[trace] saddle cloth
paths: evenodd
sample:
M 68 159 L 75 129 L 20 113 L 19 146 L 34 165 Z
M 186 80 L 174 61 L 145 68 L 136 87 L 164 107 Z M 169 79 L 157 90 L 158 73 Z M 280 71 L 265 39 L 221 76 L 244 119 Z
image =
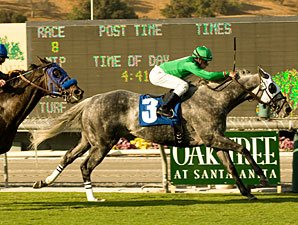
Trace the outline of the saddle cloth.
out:
M 178 112 L 182 103 L 179 101 L 174 108 L 174 118 L 170 118 L 162 116 L 156 113 L 157 109 L 162 105 L 163 101 L 162 96 L 141 95 L 139 101 L 139 122 L 140 126 L 144 126 L 165 125 L 169 125 L 174 128 L 174 125 L 180 125 L 180 118 Z

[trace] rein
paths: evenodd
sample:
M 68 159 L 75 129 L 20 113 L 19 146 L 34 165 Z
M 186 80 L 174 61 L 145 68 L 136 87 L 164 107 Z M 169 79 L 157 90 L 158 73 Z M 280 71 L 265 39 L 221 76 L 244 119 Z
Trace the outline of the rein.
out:
M 247 89 L 240 83 L 238 81 L 234 76 L 232 79 L 232 80 L 247 93 L 260 103 L 266 105 L 270 107 L 271 105 L 270 103 L 272 102 L 272 98 L 269 103 L 266 103 L 262 101 L 260 97 L 259 97 L 251 91 L 250 91 Z
M 37 68 L 30 70 L 22 74 L 19 70 L 15 70 L 10 72 L 9 76 L 12 76 L 10 75 L 14 72 L 18 72 L 20 75 L 17 76 L 9 79 L 8 78 L 7 82 L 12 80 L 20 78 L 21 76 L 25 76 L 39 69 L 42 69 L 48 67 L 50 65 L 52 65 L 52 63 L 49 63 L 43 66 L 41 66 Z
M 21 73 L 20 75 L 19 75 L 21 79 L 22 79 L 26 82 L 32 86 L 33 86 L 47 93 L 48 94 L 52 93 L 48 90 L 37 85 L 23 76 Z
M 39 69 L 43 69 L 49 66 L 50 65 L 52 65 L 52 63 L 49 63 L 45 65 L 32 70 L 26 72 L 22 74 L 19 70 L 10 71 L 9 76 L 14 72 L 20 73 L 19 74 L 19 75 L 15 77 L 8 79 L 7 82 L 15 79 L 20 78 L 32 86 L 37 88 L 41 90 L 47 94 L 50 95 L 54 94 L 53 93 L 47 89 L 44 88 L 37 85 L 31 81 L 26 78 L 25 76 Z M 43 76 L 46 76 L 57 86 L 55 82 L 53 82 L 53 81 L 48 74 L 43 71 Z
M 222 86 L 228 82 L 231 81 L 231 77 L 226 78 L 221 84 L 220 84 L 214 88 L 210 88 L 215 91 Z

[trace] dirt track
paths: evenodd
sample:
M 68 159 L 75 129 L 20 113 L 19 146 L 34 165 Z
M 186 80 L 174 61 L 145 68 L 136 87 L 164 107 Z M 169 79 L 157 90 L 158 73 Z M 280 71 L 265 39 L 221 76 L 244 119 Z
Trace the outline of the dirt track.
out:
M 101 187 L 119 187 L 123 186 L 130 187 L 140 187 L 147 184 L 161 184 L 162 180 L 162 166 L 160 157 L 144 156 L 136 156 L 130 157 L 122 156 L 120 157 L 106 157 L 102 163 L 94 170 L 91 177 L 94 186 Z M 26 158 L 22 157 L 8 157 L 9 185 L 17 187 L 22 186 L 27 187 L 31 187 L 34 182 L 45 178 L 52 173 L 59 163 L 61 157 L 39 157 L 37 162 L 33 157 Z M 67 167 L 56 181 L 54 186 L 82 186 L 82 180 L 80 170 L 80 165 L 84 158 L 79 158 L 72 164 Z M 289 153 L 284 156 L 280 157 L 281 165 L 281 183 L 292 183 L 292 154 Z M 0 186 L 4 186 L 3 165 L 3 158 L 1 155 L 0 160 Z
M 157 183 L 161 183 L 162 181 L 161 161 L 159 157 L 106 157 L 102 163 L 92 172 L 92 180 L 95 186 L 141 186 L 145 184 Z M 13 186 L 32 186 L 33 183 L 38 180 L 45 179 L 57 166 L 60 160 L 59 156 L 51 158 L 47 157 L 48 158 L 39 158 L 37 162 L 34 158 L 25 159 L 23 158 L 8 158 L 8 162 L 9 184 Z M 82 180 L 80 170 L 80 165 L 84 158 L 80 158 L 64 170 L 60 177 L 56 180 L 55 185 L 60 186 L 70 185 L 71 186 L 82 186 Z M 3 186 L 3 160 L 1 156 L 0 161 L 0 185 Z

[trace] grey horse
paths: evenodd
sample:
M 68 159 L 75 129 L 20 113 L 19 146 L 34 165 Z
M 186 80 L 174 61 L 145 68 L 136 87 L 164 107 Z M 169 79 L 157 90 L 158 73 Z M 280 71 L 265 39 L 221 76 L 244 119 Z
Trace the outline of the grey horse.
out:
M 100 164 L 113 146 L 123 137 L 129 140 L 139 137 L 151 142 L 171 146 L 175 146 L 174 130 L 168 125 L 141 127 L 138 122 L 139 110 L 138 110 L 140 94 L 122 90 L 110 92 L 96 95 L 85 100 L 70 109 L 58 118 L 54 122 L 48 130 L 44 130 L 33 133 L 32 144 L 35 148 L 43 141 L 60 133 L 72 127 L 79 127 L 81 131 L 81 139 L 77 146 L 67 151 L 60 163 L 53 173 L 44 180 L 38 181 L 34 184 L 33 188 L 41 188 L 52 184 L 66 166 L 89 150 L 89 154 L 81 165 L 81 171 L 86 191 L 88 201 L 102 201 L 95 198 L 93 194 L 90 176 L 95 167 Z M 212 147 L 227 170 L 233 177 L 242 195 L 252 199 L 256 199 L 242 182 L 229 155 L 228 151 L 234 151 L 242 154 L 248 161 L 260 179 L 261 185 L 268 185 L 268 180 L 247 149 L 224 136 L 226 128 L 226 119 L 229 112 L 238 105 L 247 100 L 254 98 L 263 103 L 268 105 L 276 111 L 279 117 L 285 117 L 289 115 L 291 109 L 286 99 L 281 93 L 279 88 L 272 80 L 271 76 L 259 67 L 256 75 L 244 70 L 239 70 L 237 79 L 224 81 L 225 83 L 218 88 L 220 83 L 201 80 L 190 87 L 188 97 L 184 99 L 181 106 L 183 118 L 182 123 L 184 131 L 184 147 L 191 147 L 203 145 Z

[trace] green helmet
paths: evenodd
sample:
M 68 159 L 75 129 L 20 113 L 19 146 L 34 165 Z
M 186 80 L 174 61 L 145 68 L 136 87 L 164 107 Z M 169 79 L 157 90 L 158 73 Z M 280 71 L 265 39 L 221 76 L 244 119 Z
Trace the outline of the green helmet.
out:
M 199 58 L 205 60 L 210 61 L 212 60 L 212 56 L 211 52 L 207 47 L 203 46 L 199 47 L 198 47 L 193 51 L 192 56 L 192 57 L 197 58 Z

